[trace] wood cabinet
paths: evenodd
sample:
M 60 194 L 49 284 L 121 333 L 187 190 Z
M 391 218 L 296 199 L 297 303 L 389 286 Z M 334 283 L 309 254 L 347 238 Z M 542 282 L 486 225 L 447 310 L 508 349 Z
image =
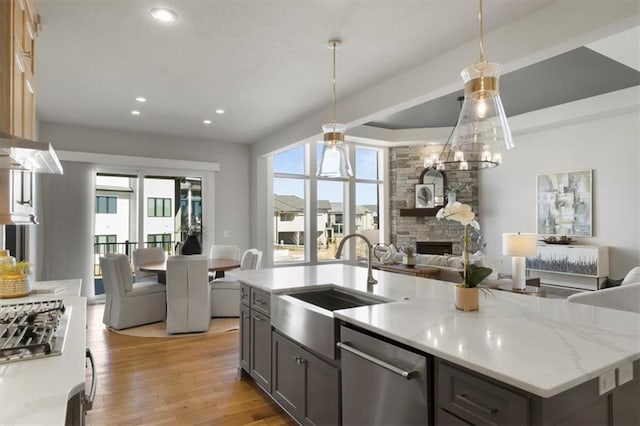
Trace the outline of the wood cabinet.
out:
M 268 293 L 242 283 L 240 293 L 240 368 L 250 375 L 260 387 L 271 394 L 271 330 L 269 302 L 270 298 Z
M 0 5 L 0 131 L 27 139 L 36 140 L 35 62 L 36 38 L 38 24 L 33 2 L 29 0 L 1 0 Z M 0 203 L 0 216 L 4 222 L 29 222 L 34 212 L 33 199 L 33 180 L 31 172 L 0 170 L 0 190 L 7 194 Z
M 0 106 L 0 131 L 28 139 L 35 139 L 35 56 L 36 46 L 35 39 L 37 32 L 37 19 L 32 0 L 3 0 L 0 4 L 0 25 L 2 42 L 0 42 L 0 92 L 2 96 L 2 102 Z
M 272 396 L 286 411 L 302 424 L 319 425 L 337 425 L 341 423 L 340 412 L 340 381 L 339 368 L 319 358 L 292 340 L 274 330 L 272 346 L 273 350 L 272 361 L 273 378 L 272 383 Z

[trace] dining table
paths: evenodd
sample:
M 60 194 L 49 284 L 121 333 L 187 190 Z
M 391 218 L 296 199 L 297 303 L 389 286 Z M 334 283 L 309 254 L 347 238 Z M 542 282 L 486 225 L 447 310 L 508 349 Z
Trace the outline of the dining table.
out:
M 240 267 L 240 260 L 227 258 L 208 258 L 208 270 L 215 273 L 217 278 L 226 271 L 238 268 Z M 158 282 L 162 283 L 166 283 L 167 261 L 162 262 L 152 263 L 142 265 L 137 266 L 141 271 L 157 273 L 158 275 Z

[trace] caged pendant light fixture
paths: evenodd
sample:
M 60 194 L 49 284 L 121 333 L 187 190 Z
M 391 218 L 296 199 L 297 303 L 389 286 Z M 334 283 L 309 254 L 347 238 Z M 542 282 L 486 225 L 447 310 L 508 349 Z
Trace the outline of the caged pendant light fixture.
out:
M 323 141 L 318 141 L 324 143 L 322 152 L 320 165 L 317 172 L 317 176 L 334 178 L 341 177 L 349 177 L 354 175 L 348 158 L 346 146 L 344 141 L 346 128 L 346 124 L 337 123 L 336 118 L 336 50 L 341 44 L 341 40 L 334 39 L 328 42 L 328 47 L 332 49 L 333 57 L 332 101 L 332 122 L 322 125 L 323 135 Z
M 430 164 L 435 160 L 435 167 L 439 170 L 475 170 L 496 167 L 502 163 L 502 151 L 514 148 L 512 137 L 499 93 L 498 85 L 501 68 L 500 64 L 488 62 L 484 57 L 483 24 L 483 0 L 479 0 L 479 45 L 480 57 L 476 63 L 465 68 L 461 73 L 465 85 L 464 96 L 464 101 L 455 127 L 438 159 L 429 159 Z

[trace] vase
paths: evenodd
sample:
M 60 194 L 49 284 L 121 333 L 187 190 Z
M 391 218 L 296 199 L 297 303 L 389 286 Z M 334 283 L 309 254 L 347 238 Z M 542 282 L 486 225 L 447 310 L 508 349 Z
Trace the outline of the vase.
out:
M 414 255 L 405 255 L 407 254 L 403 255 L 402 262 L 403 264 L 409 267 L 414 267 L 416 264 L 416 256 Z
M 461 286 L 462 285 L 456 285 L 455 290 L 455 305 L 457 309 L 462 310 L 466 312 L 471 311 L 477 311 L 479 308 L 479 291 L 477 287 L 470 288 Z
M 457 193 L 455 192 L 448 192 L 447 195 L 447 204 L 451 204 L 457 201 Z
M 198 239 L 195 235 L 189 235 L 182 246 L 181 251 L 181 255 L 196 255 L 202 253 L 202 248 L 200 243 Z

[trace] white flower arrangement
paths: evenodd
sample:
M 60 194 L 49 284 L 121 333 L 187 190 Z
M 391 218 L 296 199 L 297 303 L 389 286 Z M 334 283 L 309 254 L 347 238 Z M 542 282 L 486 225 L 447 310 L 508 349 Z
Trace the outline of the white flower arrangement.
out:
M 458 222 L 464 226 L 463 247 L 463 282 L 462 286 L 469 288 L 476 287 L 478 283 L 491 274 L 492 269 L 484 267 L 478 267 L 474 265 L 469 266 L 469 259 L 468 248 L 469 242 L 468 227 L 470 226 L 477 231 L 481 230 L 477 220 L 475 220 L 475 214 L 472 210 L 471 206 L 458 202 L 453 202 L 440 209 L 436 214 L 436 218 L 440 220 L 444 219 Z

